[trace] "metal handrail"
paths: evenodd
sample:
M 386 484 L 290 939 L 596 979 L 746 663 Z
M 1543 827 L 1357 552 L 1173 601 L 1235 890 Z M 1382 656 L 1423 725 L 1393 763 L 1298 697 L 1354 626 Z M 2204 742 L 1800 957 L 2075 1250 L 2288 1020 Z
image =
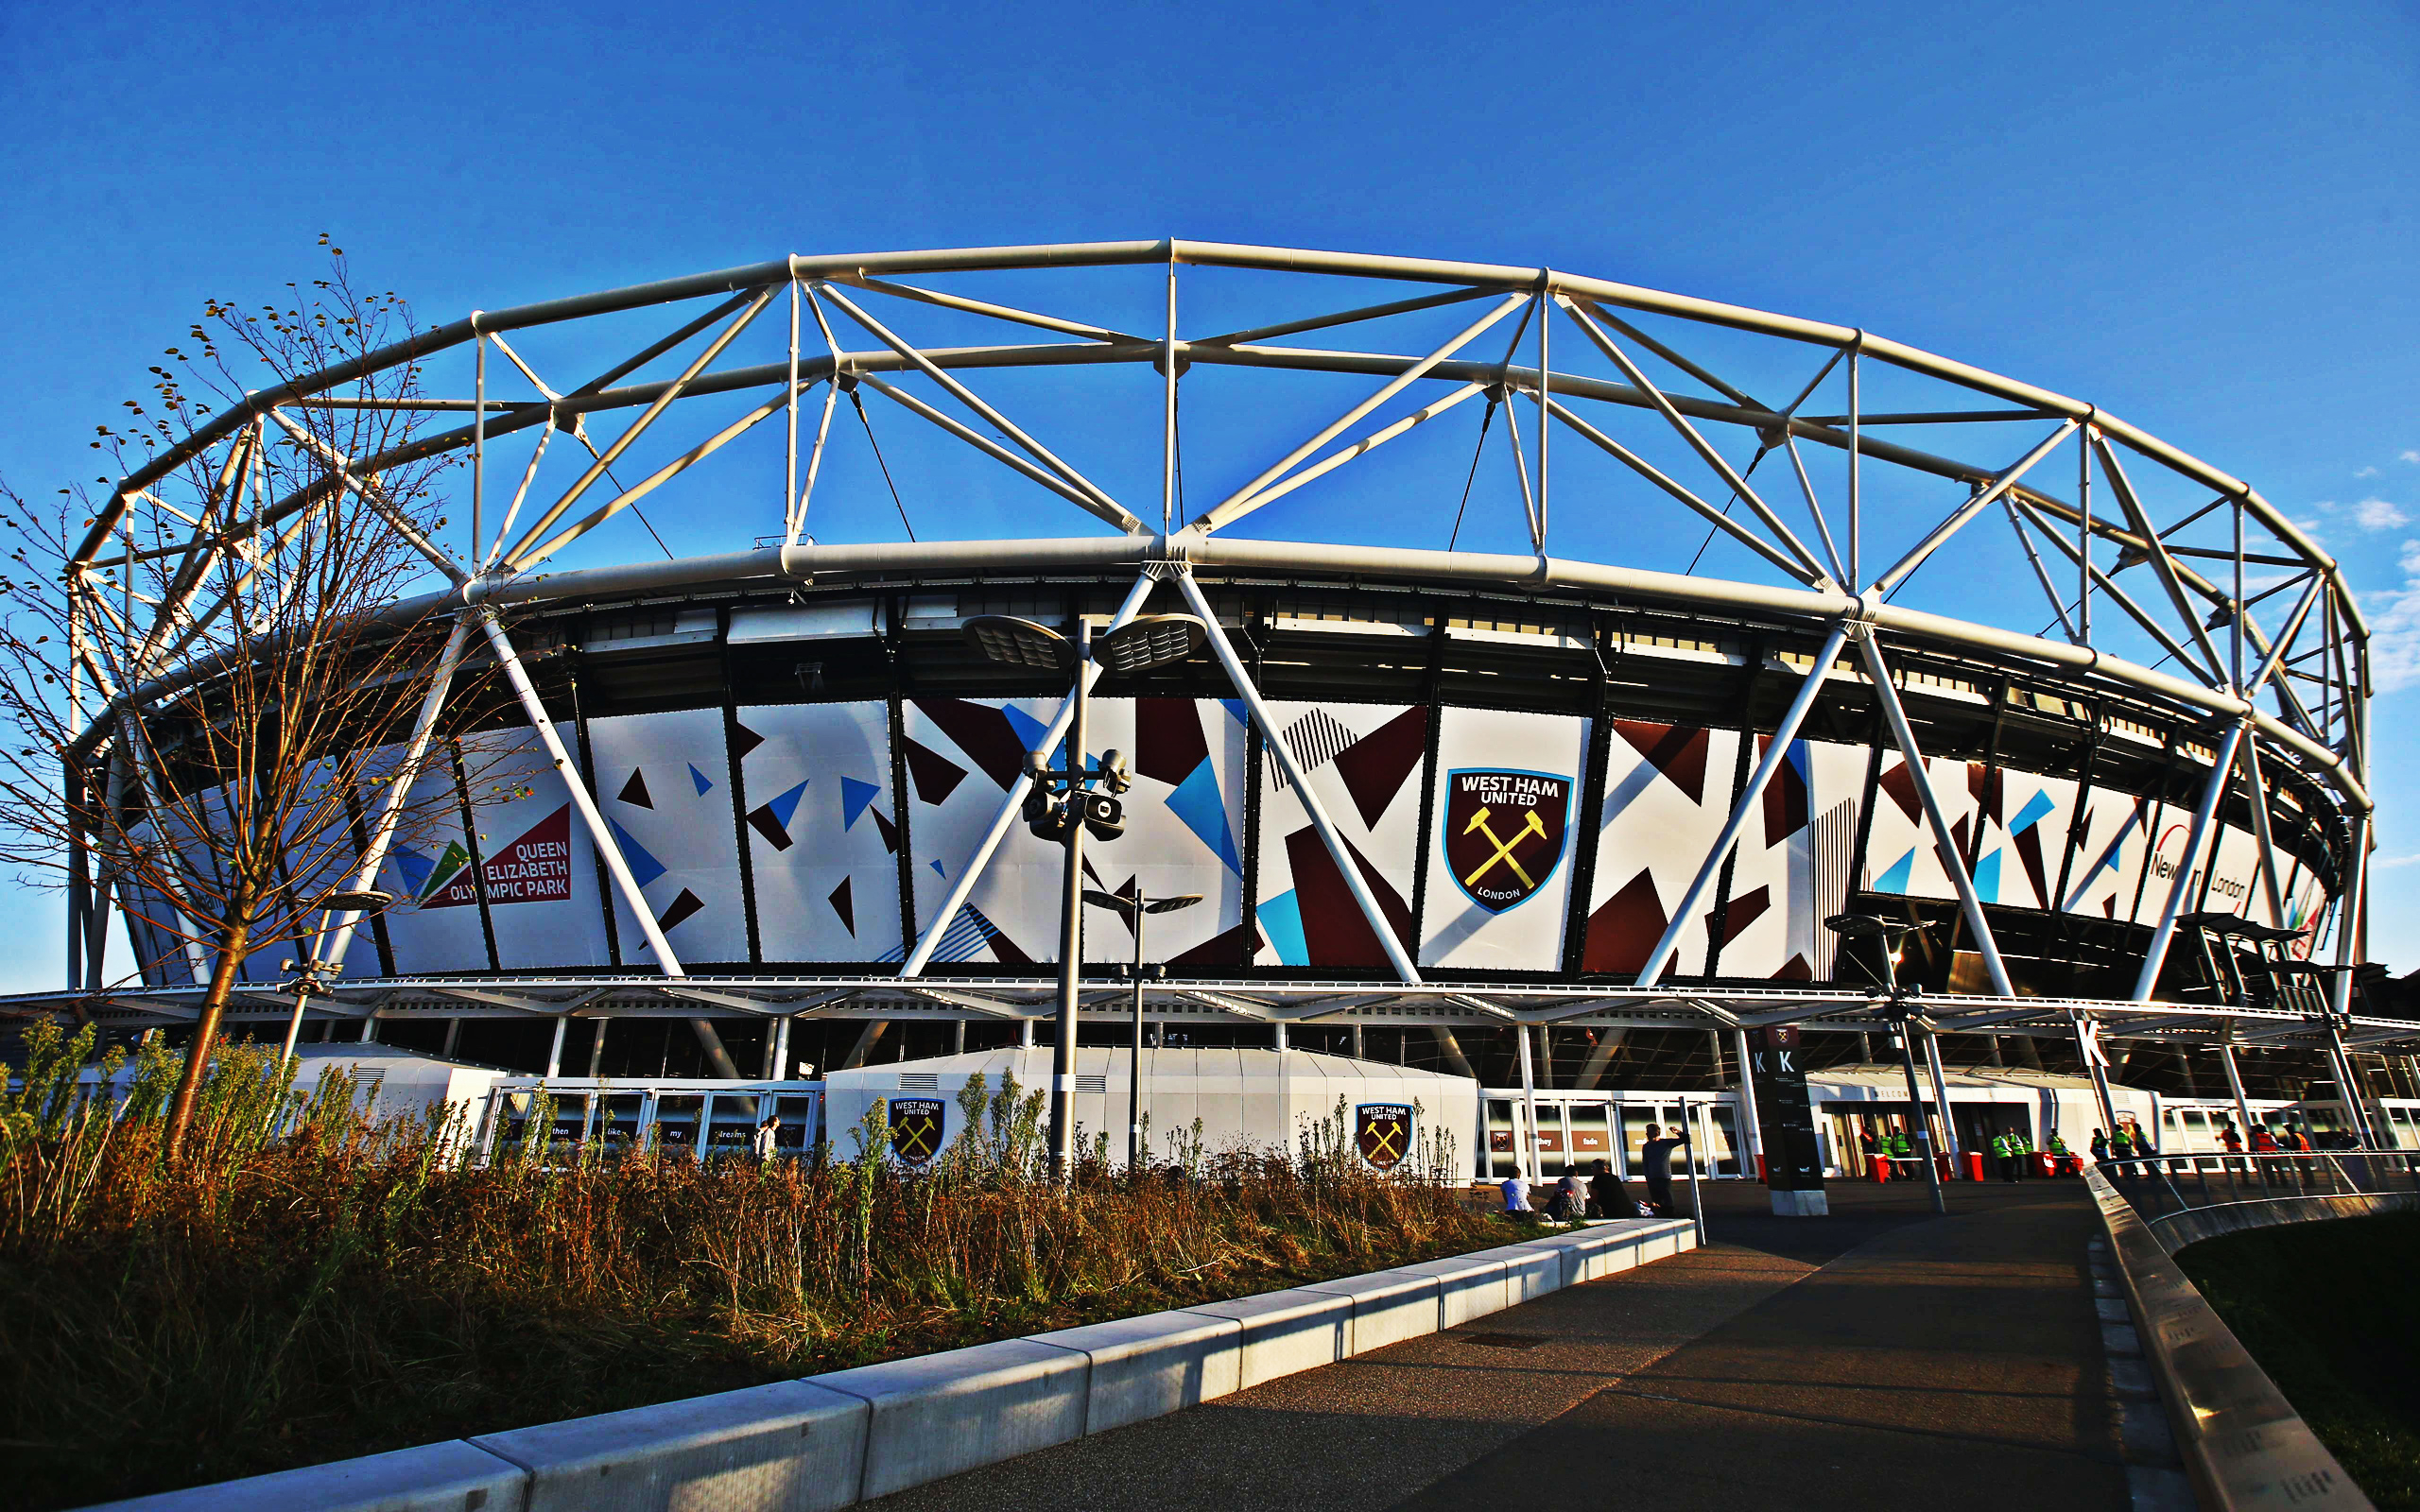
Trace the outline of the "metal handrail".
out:
M 2086 1185 L 2097 1203 L 2146 1358 L 2152 1367 L 2177 1446 L 2202 1507 L 2217 1512 L 2256 1508 L 2365 1509 L 2374 1505 L 2185 1275 L 2130 1198 L 2110 1177 L 2114 1167 L 2156 1166 L 2174 1157 L 2101 1163 L 2086 1170 Z M 2130 1184 L 2149 1172 L 2120 1171 Z M 2276 1157 L 2221 1157 L 2263 1161 Z
M 2420 1199 L 2420 1150 L 2341 1150 L 2245 1154 L 2208 1152 L 2101 1160 L 2094 1167 L 2110 1190 L 2126 1200 L 2163 1246 L 2172 1251 L 2214 1230 L 2205 1222 L 2178 1223 L 2181 1218 L 2220 1209 L 2251 1209 L 2266 1205 L 2302 1204 L 2300 1211 L 2261 1215 L 2239 1227 L 2375 1211 L 2383 1199 Z

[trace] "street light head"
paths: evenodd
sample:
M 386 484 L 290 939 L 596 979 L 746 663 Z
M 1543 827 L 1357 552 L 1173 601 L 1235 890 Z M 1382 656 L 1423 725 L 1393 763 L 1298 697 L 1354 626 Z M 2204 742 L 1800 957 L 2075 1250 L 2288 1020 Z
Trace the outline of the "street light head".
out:
M 1125 917 L 1133 905 L 1133 900 L 1126 896 L 1096 888 L 1084 888 L 1081 895 L 1084 902 L 1090 905 L 1114 910 Z
M 1923 923 L 1893 920 L 1871 915 L 1841 914 L 1824 919 L 1825 927 L 1841 936 L 1851 937 L 1877 937 L 1889 939 L 1910 933 L 1920 932 L 1926 927 Z
M 1189 658 L 1206 644 L 1206 630 L 1201 619 L 1187 613 L 1141 616 L 1104 634 L 1097 643 L 1095 657 L 1111 673 L 1128 674 Z
M 1203 901 L 1201 895 L 1184 894 L 1150 900 L 1146 905 L 1146 912 L 1155 914 L 1177 911 L 1199 903 Z
M 371 912 L 386 908 L 395 902 L 394 894 L 376 889 L 335 889 L 321 896 L 313 906 L 317 909 L 326 911 Z
M 1046 626 L 1018 616 L 982 615 L 966 620 L 961 631 L 968 644 L 990 660 L 1011 665 L 1065 673 L 1075 665 L 1075 646 L 1064 636 Z

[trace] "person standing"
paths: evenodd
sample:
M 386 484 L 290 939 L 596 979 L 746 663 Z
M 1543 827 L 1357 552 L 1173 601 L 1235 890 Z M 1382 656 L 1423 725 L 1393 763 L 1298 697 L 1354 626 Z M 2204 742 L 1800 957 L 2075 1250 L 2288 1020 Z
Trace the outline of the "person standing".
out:
M 1672 1151 L 1684 1143 L 1678 1138 L 1667 1138 L 1658 1125 L 1649 1125 L 1640 1152 L 1643 1173 L 1649 1194 L 1649 1202 L 1659 1216 L 1671 1216 L 1672 1203 L 1670 1160 Z
M 777 1154 L 779 1134 L 779 1119 L 777 1114 L 765 1117 L 756 1127 L 752 1138 L 752 1146 L 754 1159 L 760 1166 L 769 1166 Z
M 1993 1151 L 1997 1162 L 2002 1182 L 2014 1185 L 2018 1179 L 2018 1161 L 2017 1142 L 2015 1136 L 2003 1132 L 1994 1138 Z

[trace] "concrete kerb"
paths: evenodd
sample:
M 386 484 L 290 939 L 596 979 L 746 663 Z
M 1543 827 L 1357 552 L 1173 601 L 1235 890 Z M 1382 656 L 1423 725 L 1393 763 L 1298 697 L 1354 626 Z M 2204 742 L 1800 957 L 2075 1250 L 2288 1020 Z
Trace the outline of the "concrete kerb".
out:
M 547 1512 L 571 1506 L 636 1512 L 710 1504 L 721 1512 L 795 1512 L 847 1504 L 1202 1402 L 1257 1383 L 1453 1327 L 1559 1289 L 1694 1247 L 1687 1221 L 1624 1220 L 1393 1270 L 751 1388 L 112 1503 L 118 1512 Z
M 863 1399 L 871 1405 L 859 1496 L 867 1500 L 1084 1435 L 1091 1361 L 1083 1350 L 1018 1338 L 821 1375 L 808 1383 Z
M 90 1512 L 523 1512 L 528 1478 L 523 1468 L 465 1441 L 454 1440 L 110 1503 Z
M 468 1441 L 529 1471 L 527 1512 L 650 1512 L 673 1503 L 800 1512 L 845 1506 L 856 1499 L 861 1482 L 871 1410 L 866 1400 L 803 1382 L 789 1382 L 485 1435 Z

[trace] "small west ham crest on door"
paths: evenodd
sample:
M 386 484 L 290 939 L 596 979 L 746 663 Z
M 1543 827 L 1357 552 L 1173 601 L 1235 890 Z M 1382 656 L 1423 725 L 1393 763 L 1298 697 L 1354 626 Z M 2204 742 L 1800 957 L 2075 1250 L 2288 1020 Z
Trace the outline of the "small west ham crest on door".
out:
M 930 1161 L 942 1149 L 944 1104 L 938 1099 L 906 1098 L 891 1101 L 890 1131 L 891 1150 L 902 1160 L 915 1165 Z
M 1461 769 L 1450 771 L 1443 840 L 1445 863 L 1457 885 L 1473 902 L 1492 913 L 1503 913 L 1532 897 L 1551 876 L 1564 850 L 1572 782 L 1569 778 L 1526 771 Z
M 1357 1110 L 1357 1145 L 1362 1158 L 1379 1171 L 1391 1170 L 1409 1155 L 1413 1111 L 1409 1105 L 1392 1104 L 1360 1105 Z

